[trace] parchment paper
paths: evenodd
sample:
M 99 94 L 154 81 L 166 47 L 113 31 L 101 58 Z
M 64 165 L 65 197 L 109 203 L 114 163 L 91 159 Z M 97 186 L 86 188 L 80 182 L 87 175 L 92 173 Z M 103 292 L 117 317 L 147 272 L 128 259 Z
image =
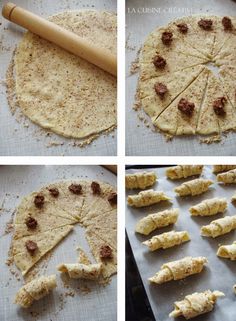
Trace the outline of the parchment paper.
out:
M 76 246 L 81 246 L 86 252 L 90 254 L 88 245 L 84 235 L 84 229 L 77 224 L 72 232 L 53 250 L 53 254 L 45 268 L 41 270 L 41 274 L 57 274 L 58 287 L 48 296 L 37 302 L 29 309 L 22 309 L 13 303 L 14 299 L 16 293 L 23 284 L 22 280 L 18 282 L 10 272 L 5 262 L 8 256 L 8 251 L 11 239 L 11 234 L 4 235 L 6 223 L 10 220 L 11 214 L 19 203 L 22 197 L 46 184 L 57 180 L 68 179 L 90 179 L 106 181 L 116 187 L 116 176 L 100 166 L 0 166 L 0 209 L 0 230 L 0 268 L 1 272 L 0 281 L 0 320 L 3 321 L 50 321 L 62 321 L 66 320 L 75 321 L 116 321 L 116 305 L 117 301 L 116 296 L 116 276 L 113 276 L 110 284 L 104 287 L 90 282 L 75 280 L 70 280 L 70 285 L 75 293 L 74 297 L 69 296 L 61 301 L 60 295 L 68 290 L 63 287 L 62 278 L 56 268 L 57 265 L 63 262 L 71 263 L 77 260 Z M 82 291 L 82 287 L 87 287 L 92 291 L 86 294 Z M 94 260 L 92 256 L 89 257 Z
M 129 239 L 138 268 L 151 306 L 156 320 L 161 321 L 171 320 L 168 316 L 173 309 L 173 305 L 174 301 L 183 299 L 185 295 L 210 289 L 224 291 L 225 297 L 218 300 L 214 310 L 210 313 L 194 318 L 194 321 L 221 321 L 223 320 L 232 321 L 236 320 L 236 298 L 231 286 L 236 283 L 235 272 L 236 274 L 236 265 L 234 261 L 216 257 L 216 253 L 219 244 L 231 244 L 236 238 L 236 231 L 227 234 L 213 239 L 200 236 L 200 229 L 202 225 L 207 225 L 213 220 L 222 217 L 222 213 L 211 217 L 190 217 L 189 208 L 205 199 L 215 197 L 226 197 L 228 201 L 228 209 L 223 215 L 236 215 L 236 208 L 230 202 L 231 197 L 236 189 L 236 185 L 230 185 L 226 186 L 216 183 L 216 177 L 211 172 L 211 167 L 205 167 L 203 177 L 211 179 L 215 181 L 209 191 L 199 196 L 182 198 L 176 197 L 173 189 L 183 182 L 191 179 L 172 181 L 165 178 L 165 168 L 153 169 L 159 176 L 158 180 L 152 189 L 165 191 L 172 199 L 172 203 L 164 202 L 148 207 L 140 209 L 131 208 L 127 206 L 126 213 L 126 227 Z M 149 284 L 148 278 L 154 275 L 165 262 L 181 259 L 186 256 L 206 256 L 209 262 L 200 274 L 193 275 L 183 280 L 169 282 L 159 285 Z M 180 214 L 176 225 L 160 229 L 153 232 L 148 236 L 144 236 L 134 233 L 136 222 L 148 214 L 158 212 L 172 207 L 180 209 Z M 172 248 L 150 252 L 146 246 L 140 243 L 156 235 L 165 232 L 173 230 L 177 231 L 186 230 L 190 233 L 191 241 Z M 135 191 L 128 191 L 127 194 L 136 194 L 139 190 Z M 135 170 L 128 170 L 127 173 L 131 173 Z
M 227 134 L 227 138 L 223 137 L 224 144 L 220 143 L 206 144 L 200 144 L 199 137 L 178 137 L 167 143 L 164 135 L 154 132 L 138 119 L 137 114 L 133 109 L 134 97 L 136 89 L 138 74 L 130 76 L 130 66 L 137 56 L 138 51 L 144 42 L 147 35 L 158 26 L 164 26 L 169 22 L 179 17 L 194 14 L 214 14 L 222 16 L 225 15 L 236 15 L 236 2 L 232 0 L 199 0 L 195 1 L 189 0 L 127 0 L 126 3 L 126 100 L 126 155 L 133 156 L 141 156 L 155 155 L 159 156 L 170 155 L 228 155 L 236 155 L 236 133 Z
M 4 84 L 6 77 L 6 71 L 10 62 L 14 48 L 22 38 L 24 29 L 5 20 L 0 13 L 0 99 L 1 103 L 0 110 L 0 155 L 9 156 L 15 156 L 19 155 L 24 156 L 28 155 L 39 156 L 54 155 L 59 156 L 63 155 L 70 156 L 78 155 L 85 156 L 105 156 L 116 155 L 116 130 L 108 135 L 102 135 L 91 144 L 82 148 L 73 146 L 73 142 L 78 142 L 78 140 L 64 138 L 53 133 L 50 137 L 46 136 L 47 131 L 34 124 L 24 116 L 25 121 L 18 122 L 15 116 L 12 116 L 6 98 L 6 88 Z M 71 10 L 78 10 L 83 9 L 116 11 L 116 0 L 95 0 L 91 1 L 87 0 L 34 0 L 30 1 L 24 0 L 16 0 L 12 2 L 44 17 L 61 12 Z M 0 0 L 0 8 L 2 9 L 3 4 L 10 1 L 4 0 Z

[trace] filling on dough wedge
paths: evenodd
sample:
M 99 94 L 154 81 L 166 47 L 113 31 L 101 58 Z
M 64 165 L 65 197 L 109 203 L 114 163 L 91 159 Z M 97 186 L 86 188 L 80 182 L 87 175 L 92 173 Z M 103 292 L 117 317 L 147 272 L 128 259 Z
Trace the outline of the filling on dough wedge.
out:
M 202 71 L 205 68 L 201 66 L 196 66 L 174 73 L 169 75 L 156 78 L 156 77 L 150 79 L 145 81 L 140 80 L 139 83 L 138 95 L 144 110 L 151 118 L 153 122 L 175 99 L 178 96 L 193 82 Z M 157 87 L 163 85 L 166 87 L 166 91 L 164 95 L 158 94 Z
M 197 129 L 197 133 L 205 135 L 216 133 L 225 132 L 223 131 L 231 130 L 236 128 L 236 116 L 235 109 L 229 100 L 220 81 L 210 72 L 206 93 L 200 113 Z
M 161 130 L 173 135 L 182 135 L 195 134 L 197 126 L 199 116 L 204 93 L 209 73 L 209 69 L 204 69 L 200 74 L 163 112 L 158 117 L 153 123 Z
M 174 309 L 169 315 L 170 317 L 174 317 L 175 318 L 180 316 L 184 316 L 186 319 L 190 319 L 208 312 L 212 311 L 216 302 L 219 297 L 223 297 L 225 293 L 218 291 L 214 291 L 206 290 L 208 291 L 200 292 L 201 293 L 196 292 L 190 295 L 186 295 L 184 299 L 180 301 L 176 301 L 174 304 Z
M 47 253 L 51 250 L 64 238 L 72 231 L 73 227 L 74 226 L 68 225 L 56 229 L 35 235 L 27 236 L 20 239 L 14 240 L 13 239 L 12 250 L 14 261 L 16 265 L 21 271 L 24 276 L 46 253 Z

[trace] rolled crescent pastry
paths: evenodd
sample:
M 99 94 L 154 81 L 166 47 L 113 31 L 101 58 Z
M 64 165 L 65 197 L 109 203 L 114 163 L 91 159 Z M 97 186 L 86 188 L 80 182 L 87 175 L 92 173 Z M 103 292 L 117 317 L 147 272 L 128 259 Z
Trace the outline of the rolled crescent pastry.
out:
M 226 210 L 227 206 L 227 200 L 224 198 L 214 198 L 210 199 L 207 199 L 196 205 L 190 208 L 189 210 L 192 216 L 209 216 L 214 215 L 218 213 L 223 212 Z
M 174 231 L 170 231 L 170 232 L 163 233 L 159 235 L 154 236 L 150 239 L 142 243 L 147 246 L 149 246 L 148 247 L 150 251 L 154 251 L 162 248 L 163 249 L 169 248 L 180 244 L 186 242 L 190 240 L 190 237 L 187 231 L 182 231 L 178 232 Z
M 217 300 L 217 298 L 224 296 L 224 293 L 219 291 L 214 291 L 206 290 L 208 291 L 200 292 L 196 292 L 190 295 L 186 295 L 184 299 L 180 301 L 176 301 L 174 304 L 174 310 L 168 315 L 171 317 L 176 317 L 183 316 L 187 319 L 190 319 L 202 314 L 212 311 Z
M 201 174 L 203 169 L 203 165 L 180 165 L 166 169 L 166 176 L 170 179 L 174 180 L 178 179 L 185 178 L 192 176 L 199 175 Z
M 125 185 L 127 189 L 137 189 L 137 188 L 141 189 L 145 189 L 147 187 L 151 186 L 156 182 L 157 176 L 155 172 L 136 172 L 138 173 L 131 174 L 127 174 L 125 177 Z
M 161 191 L 154 191 L 153 189 L 149 189 L 149 190 L 139 192 L 137 195 L 129 195 L 127 200 L 129 206 L 137 207 L 141 207 L 148 206 L 153 204 L 158 203 L 161 201 L 170 200 L 170 198 Z
M 236 202 L 236 192 L 231 198 L 231 202 L 234 203 Z
M 208 237 L 212 237 L 214 238 L 224 234 L 228 233 L 233 230 L 236 229 L 236 215 L 234 216 L 226 216 L 222 218 L 212 221 L 209 225 L 203 226 L 202 225 L 201 231 L 201 235 L 204 236 Z
M 233 287 L 234 292 L 236 295 L 236 283 Z
M 161 228 L 177 222 L 179 211 L 178 209 L 170 209 L 172 210 L 167 210 L 152 214 L 150 214 L 143 218 L 137 223 L 135 231 L 141 234 L 146 235 L 150 234 L 153 231 L 158 228 Z
M 185 196 L 189 195 L 193 196 L 201 194 L 207 191 L 209 186 L 214 183 L 210 180 L 206 179 L 195 179 L 190 181 L 189 181 L 182 184 L 174 189 L 175 192 L 181 196 Z
M 27 308 L 32 305 L 33 301 L 38 300 L 47 295 L 52 290 L 57 286 L 56 281 L 56 275 L 53 275 L 49 276 L 42 276 L 24 285 L 17 293 L 15 299 L 15 303 L 20 305 L 21 307 L 26 308 Z
M 225 258 L 229 258 L 231 260 L 236 260 L 236 241 L 234 241 L 233 244 L 229 245 L 224 245 L 219 247 L 217 252 L 217 256 Z
M 73 264 L 62 264 L 57 267 L 58 271 L 62 272 L 63 273 L 68 273 L 68 274 L 70 278 L 79 279 L 87 279 L 94 280 L 98 279 L 101 273 L 102 269 L 102 263 L 90 264 L 88 265 L 79 263 L 75 263 Z
M 236 168 L 236 165 L 214 165 L 213 168 L 213 173 L 218 173 L 228 171 Z
M 235 184 L 236 182 L 236 169 L 232 169 L 234 170 L 231 170 L 227 172 L 220 174 L 217 175 L 217 181 L 220 182 L 224 183 L 225 184 Z
M 206 258 L 204 257 L 186 257 L 180 260 L 169 262 L 161 266 L 161 270 L 154 275 L 153 277 L 149 278 L 149 281 L 156 284 L 161 284 L 172 280 L 176 280 L 183 279 L 191 275 L 200 273 L 202 270 L 204 266 L 204 264 L 208 262 Z

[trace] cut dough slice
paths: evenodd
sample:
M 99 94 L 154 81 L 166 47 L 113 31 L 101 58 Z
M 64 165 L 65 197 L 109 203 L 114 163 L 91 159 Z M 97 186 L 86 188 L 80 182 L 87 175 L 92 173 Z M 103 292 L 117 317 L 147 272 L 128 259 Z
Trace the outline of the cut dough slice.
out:
M 15 303 L 20 305 L 21 307 L 26 308 L 27 308 L 32 305 L 33 301 L 38 300 L 44 297 L 57 286 L 56 281 L 56 275 L 51 275 L 49 276 L 42 276 L 24 285 L 17 293 L 15 299 Z
M 199 178 L 200 179 L 195 179 L 184 183 L 174 189 L 175 192 L 181 196 L 185 196 L 190 195 L 192 196 L 199 195 L 207 191 L 209 187 L 209 186 L 213 184 L 213 181 L 207 179 L 203 179 Z
M 234 36 L 235 38 L 234 32 L 235 34 L 235 28 L 232 30 L 224 30 L 224 28 L 222 22 L 222 18 L 220 17 L 215 17 L 217 18 L 214 25 L 215 37 L 213 52 L 213 57 L 218 56 L 222 50 L 223 50 L 224 53 L 224 49 L 229 46 L 227 45 L 230 41 L 232 43 Z M 231 20 L 233 24 L 235 24 L 235 20 L 233 17 L 229 17 Z
M 157 78 L 153 78 L 149 80 L 145 81 L 139 81 L 139 96 L 144 110 L 154 121 L 165 108 L 169 106 L 172 101 L 180 94 L 194 81 L 204 68 L 203 66 L 198 66 L 189 68 L 179 72 L 170 75 Z M 154 86 L 156 83 L 160 83 L 166 85 L 167 91 L 162 99 L 155 91 Z
M 227 200 L 224 198 L 212 198 L 214 199 L 209 199 L 205 200 L 198 204 L 190 208 L 189 210 L 192 216 L 209 216 L 214 215 L 218 213 L 221 213 L 225 211 L 227 207 Z
M 224 90 L 227 94 L 227 96 L 234 108 L 235 111 L 236 109 L 236 75 L 232 76 L 232 75 L 229 68 L 225 67 L 220 70 L 220 78 L 222 82 Z M 236 68 L 235 71 L 236 73 Z
M 217 256 L 225 258 L 229 258 L 231 260 L 236 260 L 236 241 L 234 241 L 233 244 L 229 245 L 224 245 L 219 247 L 217 252 Z
M 183 279 L 191 275 L 200 273 L 202 270 L 204 266 L 204 264 L 208 262 L 206 258 L 204 257 L 185 257 L 183 259 L 166 263 L 165 264 L 161 266 L 161 270 L 154 275 L 153 277 L 149 278 L 149 281 L 156 284 L 161 284 L 172 280 L 176 280 Z
M 159 235 L 154 236 L 150 239 L 142 243 L 147 246 L 149 246 L 148 247 L 150 251 L 154 251 L 160 249 L 164 249 L 172 247 L 188 241 L 190 240 L 190 237 L 187 231 L 182 231 L 178 232 L 174 231 L 170 231 L 170 232 L 163 233 Z
M 104 212 L 103 213 L 102 207 L 99 211 L 91 212 L 87 215 L 83 222 L 84 225 L 89 228 L 90 227 L 107 227 L 113 230 L 116 230 L 117 226 L 117 209 L 114 209 L 110 211 Z
M 179 165 L 177 166 L 171 167 L 166 170 L 166 176 L 170 179 L 174 180 L 178 179 L 185 178 L 192 176 L 199 175 L 201 174 L 203 169 L 203 165 Z
M 235 129 L 236 125 L 236 115 L 235 110 L 231 103 L 228 99 L 224 91 L 223 86 L 217 78 L 210 72 L 206 94 L 200 114 L 197 130 L 198 134 L 204 134 L 204 135 L 222 132 L 233 129 Z M 221 97 L 227 98 L 224 106 L 225 116 L 220 116 L 216 115 L 213 108 L 214 101 Z
M 223 218 L 218 219 L 213 221 L 208 225 L 204 226 L 202 226 L 201 231 L 201 235 L 204 236 L 208 237 L 212 237 L 214 238 L 228 233 L 236 229 L 236 215 L 234 216 L 226 216 Z
M 161 130 L 173 135 L 180 135 L 195 134 L 202 101 L 204 93 L 206 86 L 209 70 L 204 68 L 204 71 L 176 98 L 153 123 Z M 181 99 L 185 99 L 189 102 L 194 104 L 194 110 L 192 116 L 189 116 L 185 114 L 178 109 L 179 104 Z
M 178 209 L 170 209 L 172 210 L 167 210 L 160 212 L 152 214 L 150 214 L 140 220 L 136 225 L 135 231 L 140 234 L 147 235 L 151 233 L 153 231 L 158 228 L 160 228 L 176 223 L 177 219 L 178 219 L 179 211 Z
M 67 236 L 69 232 L 73 229 L 73 226 L 68 225 L 63 227 L 62 227 L 36 235 L 28 236 L 21 238 L 22 239 L 13 240 L 12 249 L 15 264 L 21 271 L 24 276 L 31 268 L 37 262 L 47 253 L 57 245 L 63 238 Z M 34 254 L 30 255 L 26 248 L 26 241 L 31 241 L 37 244 L 37 248 Z
M 227 65 L 231 65 L 233 66 L 236 64 L 232 64 L 232 61 L 235 61 L 236 57 L 235 51 L 236 49 L 236 31 L 233 31 L 228 34 L 226 39 L 221 49 L 215 57 L 214 60 L 217 66 Z
M 103 265 L 102 274 L 104 278 L 108 278 L 117 272 L 117 252 L 116 248 L 112 248 L 112 257 L 110 258 L 105 259 L 101 258 L 100 253 L 101 247 L 107 244 L 100 238 L 91 231 L 87 231 L 86 234 L 86 238 L 90 247 L 92 253 L 98 263 L 102 263 Z
M 23 223 L 30 216 L 34 217 L 37 220 L 41 214 L 46 217 L 51 215 L 65 219 L 67 219 L 70 224 L 74 224 L 78 221 L 71 215 L 70 216 L 70 212 L 66 212 L 61 208 L 57 206 L 57 205 L 49 194 L 49 192 L 46 188 L 42 188 L 38 192 L 34 192 L 24 197 L 19 206 L 17 209 L 17 212 L 14 220 L 14 224 Z M 43 205 L 41 207 L 37 207 L 34 202 L 36 197 L 40 195 L 44 197 Z
M 149 187 L 155 184 L 157 177 L 156 173 L 154 172 L 137 172 L 133 174 L 126 174 L 125 177 L 125 187 L 128 189 L 144 189 L 147 187 Z
M 143 207 L 158 203 L 162 201 L 170 200 L 170 198 L 162 191 L 154 191 L 153 189 L 149 189 L 149 190 L 139 192 L 137 195 L 129 195 L 127 199 L 128 204 L 129 206 L 138 207 Z
M 235 184 L 236 182 L 236 169 L 233 169 L 229 171 L 224 173 L 218 174 L 217 175 L 217 181 L 220 182 L 224 183 L 225 184 L 233 184 L 231 183 Z
M 174 304 L 174 309 L 169 315 L 170 317 L 174 317 L 175 318 L 180 316 L 184 316 L 186 319 L 190 319 L 208 312 L 212 311 L 216 302 L 216 300 L 220 297 L 224 296 L 224 293 L 219 291 L 214 291 L 206 290 L 208 291 L 197 293 L 199 292 L 196 292 L 190 295 L 187 295 L 184 299 L 180 301 L 176 301 Z
M 228 171 L 234 169 L 236 169 L 236 165 L 213 165 L 213 173 L 218 173 Z

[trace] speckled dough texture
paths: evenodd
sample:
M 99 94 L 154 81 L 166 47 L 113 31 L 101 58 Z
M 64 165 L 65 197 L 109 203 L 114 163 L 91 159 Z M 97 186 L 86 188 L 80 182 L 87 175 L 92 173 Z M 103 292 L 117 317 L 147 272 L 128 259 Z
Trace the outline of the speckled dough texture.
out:
M 172 136 L 181 135 L 211 135 L 215 134 L 220 135 L 224 132 L 236 129 L 236 100 L 235 96 L 236 76 L 236 17 L 230 17 L 232 25 L 231 30 L 226 30 L 222 22 L 223 17 L 199 15 L 195 15 L 178 19 L 171 22 L 166 26 L 156 29 L 148 35 L 142 48 L 139 60 L 140 72 L 138 87 L 137 91 L 138 101 L 157 129 Z M 223 96 L 225 100 L 223 104 L 224 114 L 219 115 L 214 110 L 214 103 Z M 185 100 L 189 103 L 194 104 L 193 111 L 189 114 L 181 109 L 180 100 Z M 202 20 L 212 20 L 212 26 L 208 31 L 200 27 L 198 23 Z M 163 32 L 172 33 L 172 41 L 168 44 L 162 41 Z M 214 72 L 205 65 L 211 63 L 218 68 L 218 74 Z M 159 94 L 156 86 L 161 85 L 166 87 L 166 92 Z M 179 24 L 188 28 L 187 32 L 180 32 Z M 160 58 L 166 61 L 160 63 Z
M 16 93 L 18 103 L 23 113 L 34 122 L 41 126 L 66 137 L 81 138 L 89 137 L 96 134 L 111 130 L 116 127 L 116 78 L 86 61 L 31 33 L 27 32 L 18 46 L 15 57 Z M 116 55 L 116 48 L 117 30 L 116 17 L 114 13 L 89 10 L 73 11 L 60 13 L 49 18 L 49 20 L 85 38 L 97 46 L 105 48 Z

